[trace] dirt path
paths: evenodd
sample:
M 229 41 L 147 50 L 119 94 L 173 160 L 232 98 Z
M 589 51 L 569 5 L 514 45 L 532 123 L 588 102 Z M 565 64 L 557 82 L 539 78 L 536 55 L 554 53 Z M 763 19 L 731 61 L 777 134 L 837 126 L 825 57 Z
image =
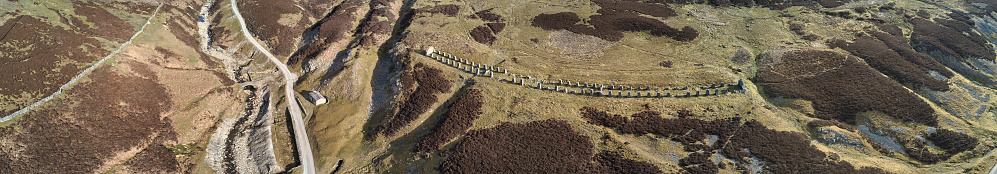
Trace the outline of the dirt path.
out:
M 307 134 L 305 130 L 305 124 L 302 117 L 300 108 L 294 94 L 294 89 L 293 85 L 297 78 L 295 74 L 291 73 L 284 63 L 279 60 L 274 56 L 264 47 L 259 44 L 254 36 L 249 31 L 246 26 L 244 19 L 239 11 L 235 0 L 231 0 L 232 9 L 236 16 L 241 26 L 243 33 L 250 42 L 261 52 L 265 55 L 275 64 L 285 77 L 285 97 L 287 100 L 288 108 L 292 121 L 296 142 L 298 146 L 299 156 L 303 173 L 308 174 L 315 174 L 314 160 Z
M 10 120 L 31 110 L 52 99 L 74 84 L 80 79 L 85 76 L 98 67 L 104 63 L 105 61 L 119 53 L 125 46 L 130 45 L 135 38 L 144 31 L 144 29 L 157 14 L 160 9 L 163 5 L 163 3 L 160 3 L 154 12 L 147 20 L 142 26 L 129 40 L 122 44 L 119 48 L 97 62 L 92 65 L 86 69 L 69 81 L 61 86 L 57 91 L 50 95 L 34 103 L 11 114 L 0 118 L 0 122 L 5 122 Z

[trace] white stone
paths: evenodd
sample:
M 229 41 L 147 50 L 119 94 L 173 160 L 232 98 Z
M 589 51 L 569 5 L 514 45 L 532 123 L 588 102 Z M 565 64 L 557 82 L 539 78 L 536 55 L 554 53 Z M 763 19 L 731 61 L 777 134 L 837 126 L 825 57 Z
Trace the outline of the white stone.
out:
M 316 105 L 321 105 L 327 103 L 327 99 L 320 93 L 316 91 L 312 91 L 308 93 L 307 98 L 308 99 L 313 103 Z

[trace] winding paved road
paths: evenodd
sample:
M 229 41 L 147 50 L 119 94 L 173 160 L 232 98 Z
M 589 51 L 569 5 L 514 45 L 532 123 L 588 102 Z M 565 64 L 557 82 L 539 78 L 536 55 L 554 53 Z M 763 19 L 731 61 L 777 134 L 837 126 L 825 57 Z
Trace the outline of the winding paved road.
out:
M 995 164 L 995 165 L 989 172 L 989 174 L 997 174 L 997 164 Z
M 297 78 L 295 74 L 291 73 L 284 63 L 279 60 L 274 56 L 264 47 L 260 45 L 246 27 L 245 21 L 237 7 L 237 3 L 235 0 L 231 0 L 232 9 L 236 16 L 241 26 L 243 33 L 253 45 L 270 59 L 275 64 L 285 77 L 285 97 L 287 100 L 288 106 L 288 110 L 292 119 L 293 127 L 301 164 L 302 170 L 304 174 L 315 174 L 315 169 L 314 160 L 307 135 L 305 130 L 305 126 L 298 103 L 294 94 L 294 89 L 293 85 Z
M 126 42 L 119 46 L 119 48 L 97 62 L 92 65 L 86 69 L 69 81 L 61 86 L 57 91 L 50 95 L 38 101 L 9 115 L 0 118 L 0 122 L 5 122 L 10 120 L 31 110 L 52 99 L 56 96 L 62 93 L 63 91 L 83 77 L 104 63 L 105 61 L 119 53 L 125 46 L 130 45 L 135 38 L 144 31 L 144 29 L 150 22 L 158 13 L 159 9 L 163 6 L 163 3 L 160 3 L 154 12 L 134 35 Z

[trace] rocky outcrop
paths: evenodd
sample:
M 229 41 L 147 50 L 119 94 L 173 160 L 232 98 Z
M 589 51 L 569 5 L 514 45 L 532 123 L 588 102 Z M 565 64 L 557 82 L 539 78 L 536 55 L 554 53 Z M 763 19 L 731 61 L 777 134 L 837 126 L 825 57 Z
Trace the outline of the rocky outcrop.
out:
M 971 26 L 972 21 L 966 20 L 961 15 L 953 15 L 955 20 L 945 19 L 941 18 L 929 19 L 920 18 L 916 17 L 910 20 L 914 27 L 911 37 L 912 44 L 918 51 L 927 53 L 940 62 L 969 79 L 989 86 L 993 85 L 997 85 L 997 73 L 992 70 L 997 69 L 997 65 L 994 61 L 997 56 L 994 52 L 992 44 L 987 41 L 983 35 L 976 33 Z M 990 25 L 987 23 L 981 23 L 978 25 Z
M 224 119 L 222 121 L 211 138 L 206 153 L 205 162 L 214 170 L 220 173 L 275 173 L 282 170 L 276 160 L 270 135 L 273 121 L 271 111 L 274 107 L 270 102 L 270 94 L 267 89 L 250 92 L 246 100 L 246 106 L 241 115 Z

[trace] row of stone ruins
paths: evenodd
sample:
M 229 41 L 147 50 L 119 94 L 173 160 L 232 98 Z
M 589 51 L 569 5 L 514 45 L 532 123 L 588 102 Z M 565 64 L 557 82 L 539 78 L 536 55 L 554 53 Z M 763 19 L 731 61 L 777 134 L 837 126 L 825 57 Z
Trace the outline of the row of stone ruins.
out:
M 542 79 L 537 79 L 528 75 L 509 73 L 506 69 L 485 64 L 479 64 L 469 60 L 457 57 L 451 54 L 436 50 L 432 47 L 426 50 L 425 55 L 432 58 L 437 61 L 465 72 L 507 83 L 518 85 L 529 88 L 561 93 L 593 96 L 616 97 L 691 97 L 725 95 L 735 93 L 745 93 L 746 90 L 743 85 L 743 81 L 739 80 L 735 83 L 714 83 L 693 88 L 689 86 L 677 87 L 652 87 L 651 85 L 635 86 L 617 85 L 613 84 L 609 85 L 583 82 L 573 82 L 560 79 L 556 82 Z M 496 78 L 494 73 L 499 73 L 509 76 L 509 78 Z M 579 90 L 573 90 L 568 88 L 582 88 Z M 681 90 L 674 93 L 668 90 Z

